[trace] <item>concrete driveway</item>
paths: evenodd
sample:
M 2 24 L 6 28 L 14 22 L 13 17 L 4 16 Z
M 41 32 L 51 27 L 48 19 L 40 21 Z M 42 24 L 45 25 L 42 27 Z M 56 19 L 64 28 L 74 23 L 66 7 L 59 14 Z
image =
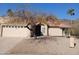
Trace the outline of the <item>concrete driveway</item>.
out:
M 0 38 L 0 54 L 9 53 L 8 50 L 12 49 L 13 47 L 17 45 L 17 44 L 23 40 L 22 38 Z
M 69 38 L 63 37 L 47 37 L 49 38 L 46 37 L 44 38 L 40 38 L 36 39 L 30 38 L 32 39 L 20 38 L 0 38 L 0 54 L 46 54 L 61 55 L 70 55 L 79 54 L 79 39 L 75 39 L 77 46 L 76 44 L 75 48 L 70 48 L 69 45 Z

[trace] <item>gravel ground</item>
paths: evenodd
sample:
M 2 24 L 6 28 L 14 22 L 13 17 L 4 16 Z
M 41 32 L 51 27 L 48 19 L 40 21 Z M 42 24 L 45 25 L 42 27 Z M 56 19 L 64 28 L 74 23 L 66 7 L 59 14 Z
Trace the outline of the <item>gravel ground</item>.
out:
M 36 38 L 38 39 L 30 38 L 32 39 L 20 38 L 1 38 L 0 41 L 0 53 L 3 54 L 18 54 L 16 55 L 21 54 L 26 54 L 29 55 L 27 54 L 33 55 L 37 55 L 39 54 L 43 55 L 41 54 L 46 55 L 51 55 L 49 54 L 56 55 L 75 55 L 79 54 L 79 39 L 75 39 L 76 44 L 75 48 L 70 48 L 69 45 L 69 38 L 63 37 L 43 37 L 41 38 Z

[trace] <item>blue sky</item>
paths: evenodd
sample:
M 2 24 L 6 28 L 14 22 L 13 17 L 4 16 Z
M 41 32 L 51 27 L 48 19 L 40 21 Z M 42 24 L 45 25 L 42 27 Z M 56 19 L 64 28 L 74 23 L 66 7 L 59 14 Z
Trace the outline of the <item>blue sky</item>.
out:
M 62 19 L 74 19 L 72 20 L 77 19 L 79 18 L 79 4 L 77 3 L 59 3 L 61 4 L 57 3 L 32 3 L 28 4 L 16 3 L 18 4 L 13 3 L 9 3 L 5 4 L 7 3 L 3 3 L 1 4 L 0 2 L 0 16 L 2 16 L 6 15 L 6 11 L 9 9 L 12 9 L 14 11 L 17 9 L 22 8 L 20 9 L 25 8 L 27 9 L 25 10 L 29 9 L 27 10 L 34 12 L 45 13 L 51 15 L 55 15 L 57 18 Z M 76 15 L 72 16 L 67 15 L 67 10 L 70 9 L 71 8 L 75 9 L 75 14 Z

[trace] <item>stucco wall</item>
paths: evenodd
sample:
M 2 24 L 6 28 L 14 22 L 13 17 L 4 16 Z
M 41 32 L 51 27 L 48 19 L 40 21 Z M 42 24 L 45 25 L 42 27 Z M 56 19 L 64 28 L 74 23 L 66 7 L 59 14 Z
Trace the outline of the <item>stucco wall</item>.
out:
M 9 27 L 11 28 L 7 27 L 3 27 L 3 32 L 2 36 L 5 37 L 25 37 L 29 38 L 31 34 L 29 29 L 25 28 L 20 28 L 22 27 L 19 28 L 15 27 L 17 28 L 13 27 L 15 28 Z
M 7 26 L 9 27 L 6 26 L 4 27 L 2 27 L 2 37 L 25 37 L 30 38 L 31 34 L 30 30 L 26 27 L 22 26 L 24 27 L 20 26 L 21 27 L 16 26 L 12 27 L 13 26 Z M 60 28 L 48 28 L 47 25 L 41 25 L 41 31 L 44 36 L 48 36 L 46 35 L 53 36 L 62 36 L 63 34 L 62 33 L 62 29 Z M 0 27 L 0 29 L 1 29 L 1 28 Z M 47 33 L 47 31 L 48 31 L 48 32 Z M 0 35 L 1 35 L 1 34 L 0 33 Z
M 49 33 L 48 31 L 49 35 L 50 36 L 62 36 L 62 29 L 58 28 L 49 28 Z

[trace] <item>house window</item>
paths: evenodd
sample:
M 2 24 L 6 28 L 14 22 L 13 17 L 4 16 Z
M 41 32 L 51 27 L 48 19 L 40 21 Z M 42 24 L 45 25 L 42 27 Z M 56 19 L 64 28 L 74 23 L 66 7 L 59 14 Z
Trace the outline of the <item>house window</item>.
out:
M 24 26 L 25 29 L 27 26 Z
M 14 26 L 11 27 L 14 28 Z
M 23 28 L 23 26 L 20 27 Z
M 42 26 L 42 32 L 45 33 L 45 26 Z
M 17 28 L 17 26 L 14 27 Z
M 20 28 L 20 26 L 17 27 Z
M 10 25 L 9 28 L 11 27 Z
M 42 30 L 45 34 L 45 26 Z
M 8 25 L 5 26 L 8 27 Z
M 5 25 L 1 26 L 4 27 L 5 27 Z

